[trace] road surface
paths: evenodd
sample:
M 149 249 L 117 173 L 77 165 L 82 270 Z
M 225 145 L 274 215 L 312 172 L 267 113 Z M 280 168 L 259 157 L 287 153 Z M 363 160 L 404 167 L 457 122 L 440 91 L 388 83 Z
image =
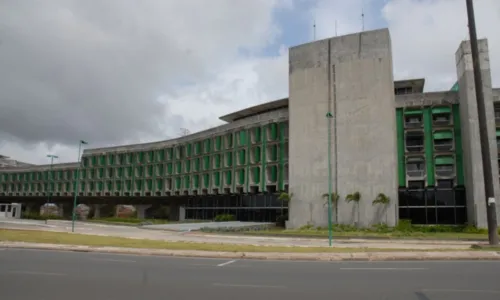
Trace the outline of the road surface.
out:
M 306 299 L 328 299 L 357 300 L 361 299 L 408 300 L 500 300 L 500 262 L 486 261 L 454 262 L 450 261 L 432 262 L 304 262 L 204 259 L 122 255 L 89 253 L 4 249 L 0 249 L 0 299 L 31 300 L 64 300 L 159 299 L 198 299 L 209 300 L 232 299 L 244 300 L 273 299 L 301 300 Z

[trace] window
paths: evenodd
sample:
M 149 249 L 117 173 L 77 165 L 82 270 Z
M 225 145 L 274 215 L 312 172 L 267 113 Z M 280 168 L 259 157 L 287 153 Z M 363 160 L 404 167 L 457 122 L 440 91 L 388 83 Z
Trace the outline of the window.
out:
M 425 161 L 423 157 L 414 157 L 412 158 L 408 158 L 407 161 L 407 175 L 411 177 L 421 177 L 425 175 Z
M 454 176 L 454 161 L 453 157 L 449 156 L 437 156 L 435 160 L 435 172 L 437 176 L 444 177 L 450 177 Z
M 434 132 L 433 136 L 434 142 L 434 149 L 437 151 L 451 151 L 453 148 L 453 131 L 449 130 L 445 131 L 438 131 Z
M 451 119 L 452 121 L 451 114 L 451 107 L 447 106 L 443 106 L 439 107 L 433 107 L 432 110 L 433 125 L 439 126 L 443 126 L 451 124 Z
M 424 149 L 424 136 L 423 131 L 411 131 L 406 133 L 406 151 L 409 152 L 422 152 Z
M 413 91 L 412 87 L 402 87 L 398 88 L 395 88 L 395 95 L 397 95 L 412 94 L 413 92 Z
M 414 115 L 406 115 L 405 118 L 405 127 L 408 128 L 412 128 L 421 127 L 422 125 L 422 114 L 416 114 Z

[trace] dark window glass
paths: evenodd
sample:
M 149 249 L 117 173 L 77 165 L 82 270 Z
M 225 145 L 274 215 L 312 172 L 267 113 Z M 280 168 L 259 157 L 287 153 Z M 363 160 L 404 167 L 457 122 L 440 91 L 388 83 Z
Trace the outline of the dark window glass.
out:
M 438 220 L 437 224 L 456 224 L 455 221 L 455 208 L 437 208 L 437 216 Z

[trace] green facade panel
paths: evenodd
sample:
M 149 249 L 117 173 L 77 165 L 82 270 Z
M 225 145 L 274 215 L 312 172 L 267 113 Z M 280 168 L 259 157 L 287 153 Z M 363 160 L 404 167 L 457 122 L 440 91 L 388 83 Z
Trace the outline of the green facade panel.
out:
M 453 120 L 455 144 L 456 171 L 456 180 L 458 186 L 463 186 L 465 181 L 464 177 L 463 158 L 462 142 L 461 131 L 461 124 L 459 106 L 457 103 L 452 106 L 453 116 Z
M 213 175 L 214 180 L 214 184 L 216 187 L 220 187 L 221 186 L 221 182 L 220 177 L 221 179 L 220 172 L 214 172 Z
M 445 130 L 441 131 L 435 131 L 433 135 L 434 140 L 447 139 L 453 139 L 453 134 L 452 130 Z
M 435 164 L 438 165 L 453 165 L 455 164 L 455 160 L 454 160 L 453 156 L 437 156 L 435 159 Z
M 214 150 L 216 151 L 220 151 L 222 148 L 222 138 L 221 136 L 217 136 L 216 138 L 215 136 L 215 141 Z
M 424 123 L 424 135 L 425 157 L 426 162 L 427 182 L 427 186 L 435 186 L 435 178 L 433 158 L 433 152 L 432 129 L 432 116 L 430 106 L 424 109 L 423 119 Z
M 444 107 L 433 107 L 432 110 L 432 114 L 436 114 L 451 113 L 451 108 L 447 106 L 442 106 Z

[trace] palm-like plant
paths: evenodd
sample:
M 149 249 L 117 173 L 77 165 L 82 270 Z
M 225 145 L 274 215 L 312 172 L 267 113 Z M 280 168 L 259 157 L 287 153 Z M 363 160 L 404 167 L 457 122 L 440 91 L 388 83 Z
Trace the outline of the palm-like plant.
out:
M 289 193 L 291 194 L 285 192 L 281 192 L 278 198 L 281 202 L 281 215 L 283 215 L 284 208 L 284 204 L 285 202 L 289 203 L 293 197 L 293 193 Z
M 345 201 L 349 203 L 351 202 L 355 202 L 358 203 L 360 201 L 361 197 L 360 193 L 356 191 L 355 193 L 349 194 L 345 197 Z
M 339 195 L 337 193 L 333 192 L 331 195 L 331 198 L 332 204 L 338 203 L 337 202 L 339 198 Z M 329 193 L 324 193 L 322 196 L 323 199 L 325 199 L 324 205 L 327 205 L 328 203 Z
M 383 193 L 379 193 L 376 198 L 372 201 L 372 205 L 380 204 L 385 205 L 389 204 L 390 202 L 390 198 Z

